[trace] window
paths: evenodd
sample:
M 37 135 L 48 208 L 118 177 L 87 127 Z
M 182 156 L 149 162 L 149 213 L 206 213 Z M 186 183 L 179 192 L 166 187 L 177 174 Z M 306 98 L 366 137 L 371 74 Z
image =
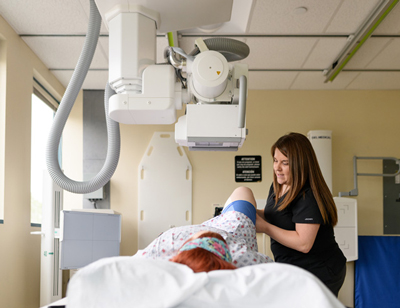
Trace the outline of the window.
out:
M 53 106 L 48 101 L 38 90 L 34 89 L 34 93 L 32 94 L 31 123 L 31 226 L 40 226 L 42 219 L 42 205 L 43 183 L 43 174 L 46 169 L 46 165 L 45 154 L 49 131 L 50 131 L 55 111 Z

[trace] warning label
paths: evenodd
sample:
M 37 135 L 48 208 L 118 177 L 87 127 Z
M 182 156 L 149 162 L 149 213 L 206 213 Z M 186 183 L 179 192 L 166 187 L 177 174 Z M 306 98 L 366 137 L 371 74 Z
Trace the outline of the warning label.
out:
M 235 182 L 262 182 L 261 161 L 261 156 L 235 156 Z

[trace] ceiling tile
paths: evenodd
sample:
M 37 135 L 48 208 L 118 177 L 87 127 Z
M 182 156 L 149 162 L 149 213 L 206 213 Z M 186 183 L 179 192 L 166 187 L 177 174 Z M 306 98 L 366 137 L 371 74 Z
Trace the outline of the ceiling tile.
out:
M 300 72 L 294 82 L 290 88 L 292 90 L 339 90 L 344 88 L 356 77 L 358 73 L 354 72 L 342 72 L 337 76 L 333 82 L 324 83 L 326 78 L 321 70 L 321 72 Z
M 80 3 L 88 18 L 89 18 L 90 14 L 90 1 L 86 0 L 79 0 Z M 105 20 L 102 20 L 102 24 L 101 26 L 100 33 L 104 34 L 108 34 L 108 29 L 105 24 L 106 23 Z
M 258 69 L 293 69 L 302 67 L 318 38 L 277 38 L 248 38 L 247 43 L 250 47 L 250 55 L 243 61 L 249 65 L 249 68 Z
M 42 59 L 43 63 L 50 69 L 57 68 L 65 69 L 70 68 L 75 68 L 82 50 L 85 38 L 83 37 L 23 37 L 23 39 L 38 57 Z M 101 46 L 100 48 L 96 48 L 95 54 L 90 68 L 108 68 L 108 61 L 102 50 Z
M 264 0 L 257 1 L 253 10 L 253 15 L 250 22 L 249 33 L 278 34 L 320 34 L 324 31 L 336 10 L 339 6 L 342 0 L 332 0 L 328 1 L 312 0 L 295 1 L 291 0 Z M 308 11 L 301 15 L 295 14 L 295 9 L 299 7 L 305 7 Z
M 107 82 L 108 80 L 108 71 L 89 71 L 87 75 L 83 84 L 82 89 L 100 90 L 104 90 Z M 67 87 L 69 83 L 73 73 L 73 71 L 62 71 L 52 70 L 53 75 L 61 82 L 64 87 Z
M 88 17 L 79 1 L 58 1 L 36 0 L 34 1 L 0 1 L 0 13 L 19 34 L 78 34 L 82 34 L 86 33 L 88 24 Z
M 400 72 L 361 72 L 345 89 L 352 90 L 400 90 Z
M 400 37 L 395 39 L 391 39 L 385 47 L 367 66 L 368 69 L 400 69 Z
M 98 41 L 99 43 L 97 47 L 103 54 L 106 59 L 109 59 L 109 41 L 108 37 L 101 36 Z
M 377 5 L 382 1 L 378 0 L 344 0 L 339 7 L 326 30 L 325 33 L 333 33 L 338 34 L 342 33 L 347 34 L 352 34 L 356 33 L 359 28 L 368 17 L 374 10 Z
M 359 49 L 350 60 L 346 65 L 345 69 L 362 69 L 366 68 L 371 61 L 381 53 L 384 49 L 390 42 L 390 38 L 378 38 L 370 37 Z
M 386 34 L 399 35 L 400 33 L 400 4 L 398 3 L 386 17 L 377 28 L 374 32 L 373 35 L 382 35 Z
M 250 71 L 249 74 L 248 89 L 251 90 L 288 90 L 293 81 L 298 73 L 299 72 L 287 72 L 265 71 L 258 72 L 256 71 Z
M 249 86 L 258 89 L 328 89 L 378 88 L 393 89 L 397 87 L 396 83 L 397 73 L 373 72 L 358 72 L 350 70 L 364 69 L 379 70 L 400 69 L 400 37 L 376 37 L 376 35 L 400 35 L 400 5 L 397 5 L 376 30 L 373 35 L 353 57 L 332 84 L 325 84 L 322 71 L 331 65 L 346 43 L 346 37 L 354 32 L 366 17 L 381 0 L 331 0 L 327 1 L 313 0 L 296 1 L 292 0 L 234 0 L 246 5 L 246 10 L 239 9 L 234 15 L 242 17 L 244 11 L 248 12 L 253 4 L 247 35 L 251 35 L 234 38 L 246 42 L 250 48 L 250 56 L 241 62 L 248 64 L 250 69 L 264 69 L 269 71 L 249 71 Z M 66 83 L 75 67 L 82 49 L 84 37 L 78 35 L 86 34 L 89 12 L 89 0 L 83 0 L 38 0 L 32 1 L 24 0 L 12 1 L 0 0 L 0 13 L 14 28 L 20 34 L 32 34 L 21 37 L 50 69 L 59 68 L 68 70 L 54 70 Z M 108 36 L 101 36 L 91 69 L 108 69 L 109 47 Z M 106 77 L 96 86 L 98 76 L 107 75 L 104 71 L 90 71 L 84 86 L 104 88 Z M 164 63 L 164 49 L 168 44 L 166 36 L 157 36 L 157 63 Z M 196 37 L 187 37 L 188 31 L 179 40 L 180 47 L 189 54 L 193 49 Z M 308 12 L 296 16 L 295 9 L 299 7 L 306 7 Z M 243 32 L 246 18 L 242 18 L 240 26 L 236 32 Z M 42 34 L 60 34 L 68 37 L 47 37 Z M 197 31 L 192 33 L 207 37 L 208 33 Z M 103 23 L 100 33 L 107 34 L 107 30 Z M 154 5 L 163 0 L 151 0 Z M 251 34 L 260 34 L 260 37 L 252 37 Z M 88 81 L 89 76 L 94 76 L 93 81 Z M 112 4 L 113 0 L 107 0 L 107 5 Z M 150 0 L 131 0 L 145 2 Z M 233 29 L 224 31 L 229 34 Z M 222 26 L 220 31 L 228 27 Z
M 347 40 L 346 38 L 341 38 L 334 37 L 330 38 L 320 38 L 307 58 L 306 62 L 303 66 L 303 68 L 310 69 L 322 69 L 329 68 L 336 59 L 346 44 Z

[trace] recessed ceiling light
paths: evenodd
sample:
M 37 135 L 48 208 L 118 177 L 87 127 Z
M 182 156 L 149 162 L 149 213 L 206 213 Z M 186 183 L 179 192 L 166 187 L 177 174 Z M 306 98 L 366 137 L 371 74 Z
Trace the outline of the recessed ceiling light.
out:
M 296 8 L 293 12 L 294 14 L 299 15 L 305 14 L 308 10 L 306 7 L 300 7 Z

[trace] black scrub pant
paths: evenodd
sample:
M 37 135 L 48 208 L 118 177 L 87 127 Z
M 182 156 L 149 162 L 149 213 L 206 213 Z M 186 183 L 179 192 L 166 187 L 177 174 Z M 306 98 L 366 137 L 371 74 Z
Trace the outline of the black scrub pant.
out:
M 323 281 L 326 286 L 333 292 L 336 297 L 338 297 L 338 295 L 339 291 L 342 286 L 343 285 L 346 274 L 346 264 L 345 264 L 342 270 L 336 275 L 329 280 L 325 281 Z

